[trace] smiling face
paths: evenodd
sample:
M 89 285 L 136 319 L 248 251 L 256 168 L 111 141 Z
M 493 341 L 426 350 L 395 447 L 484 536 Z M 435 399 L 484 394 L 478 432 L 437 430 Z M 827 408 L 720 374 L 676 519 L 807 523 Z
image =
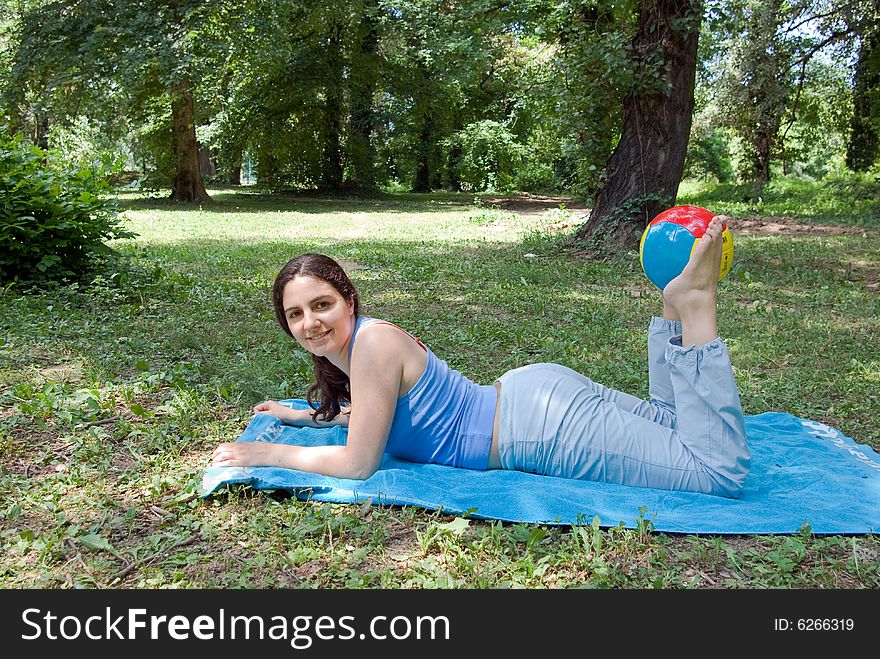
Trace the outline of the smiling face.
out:
M 285 318 L 289 329 L 296 341 L 305 349 L 314 355 L 326 357 L 334 361 L 339 357 L 347 354 L 347 348 L 354 327 L 355 319 L 354 302 L 345 299 L 329 282 L 307 275 L 297 275 L 284 286 L 282 300 Z

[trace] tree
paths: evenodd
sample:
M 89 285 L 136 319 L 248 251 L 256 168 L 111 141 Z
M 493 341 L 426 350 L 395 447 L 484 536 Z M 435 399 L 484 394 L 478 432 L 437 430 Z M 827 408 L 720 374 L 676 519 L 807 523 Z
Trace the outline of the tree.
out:
M 853 91 L 853 112 L 846 154 L 846 164 L 852 171 L 867 171 L 877 159 L 880 142 L 878 135 L 880 131 L 880 79 L 880 29 L 876 28 L 862 37 L 860 46 Z
M 357 34 L 355 51 L 352 58 L 350 81 L 350 121 L 348 155 L 351 178 L 358 188 L 372 191 L 376 186 L 375 160 L 376 152 L 372 141 L 376 119 L 374 107 L 374 97 L 377 91 L 382 62 L 379 52 L 380 32 L 378 0 L 366 0 L 363 7 L 362 18 Z
M 341 17 L 333 17 L 323 40 L 325 58 L 326 84 L 324 90 L 324 118 L 322 134 L 323 140 L 323 151 L 320 183 L 324 189 L 332 191 L 340 189 L 343 178 L 342 143 L 345 118 L 345 94 L 343 71 L 345 64 L 342 32 L 344 28 Z
M 380 46 L 382 35 L 382 12 L 376 0 L 349 2 L 338 0 L 321 3 L 277 3 L 266 0 L 252 0 L 253 4 L 236 28 L 231 61 L 226 65 L 231 74 L 225 84 L 228 100 L 216 119 L 215 142 L 224 150 L 240 153 L 247 149 L 255 158 L 259 184 L 268 188 L 321 189 L 330 193 L 349 187 L 375 187 L 375 99 L 386 68 Z
M 755 194 L 759 195 L 771 177 L 770 162 L 781 151 L 777 143 L 779 131 L 793 84 L 789 78 L 791 54 L 786 42 L 777 37 L 778 27 L 783 19 L 783 0 L 760 1 L 756 0 L 746 6 L 745 25 L 731 58 L 732 66 L 726 105 L 733 109 L 729 115 L 733 129 L 740 137 L 746 150 L 748 173 L 755 186 Z
M 211 201 L 203 182 L 198 153 L 198 143 L 196 138 L 195 113 L 193 96 L 190 79 L 185 75 L 173 82 L 171 89 L 171 109 L 173 129 L 173 148 L 176 166 L 172 187 L 171 199 L 175 201 L 194 202 Z
M 157 98 L 164 98 L 170 106 L 171 142 L 175 166 L 171 198 L 180 201 L 209 201 L 198 164 L 197 142 L 195 132 L 198 113 L 195 101 L 196 89 L 204 68 L 211 66 L 218 51 L 216 40 L 225 38 L 222 33 L 207 34 L 203 26 L 210 24 L 209 17 L 227 4 L 216 0 L 201 2 L 194 0 L 134 0 L 122 3 L 108 0 L 62 0 L 31 8 L 23 17 L 21 33 L 15 56 L 12 88 L 24 89 L 36 82 L 41 99 L 49 98 L 64 86 L 87 90 L 93 86 L 115 85 L 125 91 L 118 96 L 117 111 L 132 112 L 153 104 Z M 67 111 L 75 115 L 80 105 L 69 105 Z
M 444 186 L 451 189 L 459 187 L 459 142 L 452 137 L 469 126 L 487 120 L 515 122 L 521 97 L 517 88 L 520 63 L 515 55 L 529 10 L 513 3 L 470 0 L 455 3 L 437 0 L 382 1 L 385 30 L 380 48 L 386 55 L 385 95 L 383 131 L 397 179 L 411 181 L 413 191 L 425 192 Z
M 878 20 L 877 0 L 798 0 L 792 1 L 726 0 L 712 3 L 709 23 L 719 45 L 710 64 L 722 73 L 714 79 L 713 92 L 717 125 L 732 130 L 744 155 L 741 164 L 741 176 L 753 184 L 753 195 L 756 199 L 771 178 L 774 162 L 781 162 L 783 172 L 791 171 L 794 162 L 811 154 L 816 158 L 824 145 L 827 156 L 828 131 L 838 134 L 841 114 L 850 113 L 850 93 L 859 94 L 848 81 L 852 51 L 860 36 L 864 45 Z M 823 168 L 814 163 L 806 167 L 815 173 Z M 823 137 L 818 145 L 810 135 Z M 840 86 L 847 86 L 842 99 Z
M 659 212 L 674 204 L 682 174 L 693 113 L 696 57 L 702 6 L 697 0 L 642 0 L 637 31 L 630 50 L 635 77 L 634 85 L 624 102 L 624 116 L 621 137 L 605 168 L 607 179 L 595 198 L 589 220 L 578 231 L 576 238 L 625 249 L 635 248 L 646 223 Z

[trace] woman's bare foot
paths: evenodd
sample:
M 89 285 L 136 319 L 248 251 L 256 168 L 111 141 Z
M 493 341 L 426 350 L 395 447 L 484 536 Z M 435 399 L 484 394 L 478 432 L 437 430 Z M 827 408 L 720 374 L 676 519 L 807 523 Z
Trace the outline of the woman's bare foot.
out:
M 672 306 L 671 302 L 663 297 L 663 293 L 661 290 L 661 297 L 663 304 L 663 313 L 662 317 L 667 320 L 671 320 L 680 321 L 681 317 L 677 310 Z
M 684 270 L 665 287 L 662 294 L 664 305 L 675 311 L 682 319 L 683 344 L 701 346 L 717 338 L 716 299 L 722 252 L 722 235 L 724 216 L 716 216 L 710 222 L 704 235 L 695 248 Z

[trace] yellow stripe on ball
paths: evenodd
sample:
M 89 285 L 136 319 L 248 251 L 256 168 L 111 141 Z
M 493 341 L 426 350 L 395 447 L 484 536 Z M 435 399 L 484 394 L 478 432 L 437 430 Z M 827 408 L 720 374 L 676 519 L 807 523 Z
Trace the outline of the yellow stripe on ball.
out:
M 732 234 L 728 228 L 725 228 L 722 233 L 722 251 L 719 275 L 718 281 L 723 280 L 729 273 L 731 269 L 733 261 L 734 251 Z M 694 242 L 690 253 L 692 254 L 702 238 L 697 238 Z

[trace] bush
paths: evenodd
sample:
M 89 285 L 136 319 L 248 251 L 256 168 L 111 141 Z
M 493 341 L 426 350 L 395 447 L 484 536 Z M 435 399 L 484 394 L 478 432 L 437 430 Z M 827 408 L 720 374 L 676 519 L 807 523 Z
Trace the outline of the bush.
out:
M 704 132 L 692 132 L 688 146 L 684 169 L 685 177 L 703 181 L 715 179 L 718 183 L 725 183 L 731 181 L 733 177 L 733 168 L 726 139 L 722 132 L 717 130 L 709 130 Z
M 513 174 L 522 159 L 522 147 L 517 143 L 516 138 L 505 125 L 491 120 L 486 120 L 470 124 L 455 134 L 446 144 L 448 151 L 457 154 L 452 164 L 463 189 L 470 191 L 507 192 L 512 188 Z
M 111 252 L 105 240 L 135 237 L 133 233 L 122 228 L 113 200 L 102 199 L 100 195 L 108 191 L 106 171 L 100 166 L 74 166 L 66 168 L 48 163 L 48 154 L 37 148 L 24 144 L 19 136 L 10 136 L 0 128 L 0 281 L 42 282 L 47 280 L 78 279 L 94 265 L 96 259 Z
M 558 185 L 555 173 L 552 167 L 546 164 L 530 162 L 520 169 L 514 178 L 513 187 L 517 190 L 530 193 L 540 193 L 553 192 L 558 189 Z

